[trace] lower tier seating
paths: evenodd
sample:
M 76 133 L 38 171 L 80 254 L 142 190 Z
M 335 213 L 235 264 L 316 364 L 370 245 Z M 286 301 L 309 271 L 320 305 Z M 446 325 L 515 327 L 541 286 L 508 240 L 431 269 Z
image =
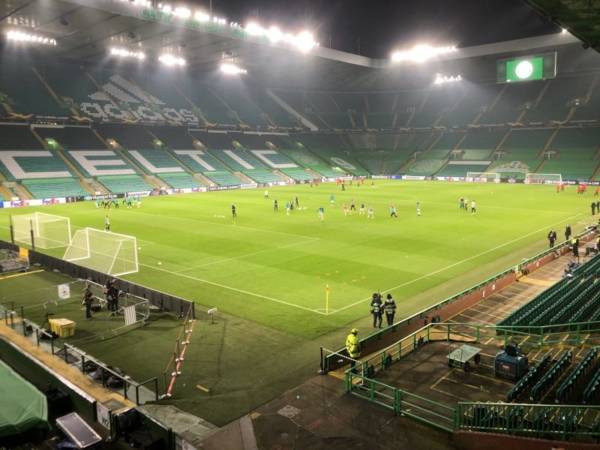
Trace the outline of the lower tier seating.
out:
M 84 190 L 77 179 L 73 178 L 55 178 L 53 179 L 40 179 L 24 180 L 22 183 L 33 196 L 33 197 L 38 199 L 45 198 L 70 197 L 75 196 L 85 196 L 90 194 Z
M 193 178 L 193 176 L 187 173 L 166 173 L 160 175 L 160 179 L 164 181 L 170 186 L 175 189 L 179 189 L 194 188 L 202 186 L 198 181 Z
M 98 180 L 108 189 L 113 193 L 140 192 L 152 190 L 152 187 L 145 182 L 143 178 L 137 175 L 124 175 L 120 176 L 106 176 L 98 177 Z
M 220 186 L 232 186 L 239 185 L 243 183 L 239 178 L 229 172 L 219 171 L 214 171 L 212 172 L 204 172 L 204 176 L 205 176 Z

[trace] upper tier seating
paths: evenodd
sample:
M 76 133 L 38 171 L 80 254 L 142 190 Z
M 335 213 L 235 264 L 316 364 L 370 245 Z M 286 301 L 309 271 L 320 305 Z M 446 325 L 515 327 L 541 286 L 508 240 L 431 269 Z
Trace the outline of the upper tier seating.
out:
M 549 84 L 540 102 L 527 112 L 524 119 L 527 122 L 540 122 L 545 123 L 549 121 L 563 121 L 566 119 L 573 102 L 577 98 L 583 98 L 588 90 L 593 79 L 593 77 L 582 75 L 575 80 L 572 78 L 558 78 L 547 82 Z
M 3 55 L 3 60 L 0 66 L 0 94 L 4 94 L 8 96 L 8 103 L 13 111 L 22 114 L 34 114 L 38 116 L 67 117 L 69 114 L 68 110 L 61 108 L 51 96 L 34 72 L 31 64 L 15 61 Z M 0 115 L 4 115 L 4 110 L 0 106 Z
M 233 139 L 230 134 L 222 132 L 206 132 L 191 130 L 190 133 L 193 137 L 199 140 L 206 148 L 213 149 L 229 149 L 233 148 L 232 140 Z
M 488 108 L 487 112 L 483 114 L 479 122 L 481 124 L 498 124 L 515 122 L 526 105 L 535 101 L 544 85 L 544 81 L 534 82 L 506 84 L 501 94 L 499 99 L 493 107 Z

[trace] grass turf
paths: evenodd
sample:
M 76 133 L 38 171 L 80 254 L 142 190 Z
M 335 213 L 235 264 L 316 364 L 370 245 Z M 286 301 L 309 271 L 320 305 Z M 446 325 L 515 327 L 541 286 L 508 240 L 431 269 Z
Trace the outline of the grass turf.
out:
M 341 347 L 349 323 L 360 325 L 362 336 L 370 326 L 367 299 L 374 290 L 391 290 L 399 304 L 397 319 L 403 318 L 485 278 L 546 247 L 546 232 L 553 226 L 561 237 L 566 222 L 579 229 L 592 220 L 588 215 L 592 195 L 576 195 L 572 187 L 559 195 L 549 186 L 376 181 L 374 186 L 349 187 L 345 193 L 333 185 L 270 188 L 271 199 L 263 199 L 263 190 L 231 191 L 144 199 L 141 209 L 110 209 L 113 231 L 137 236 L 140 247 L 140 272 L 126 278 L 194 300 L 205 307 L 218 306 L 221 311 L 214 326 L 203 321 L 196 327 L 181 377 L 177 381 L 173 403 L 220 426 L 297 384 L 316 370 L 319 345 Z M 108 340 L 84 339 L 78 346 L 109 364 L 119 367 L 138 381 L 161 375 L 170 357 L 181 322 L 169 317 L 162 317 L 149 325 Z M 38 305 L 56 285 L 69 279 L 60 274 L 43 273 L 0 281 L 3 299 Z M 105 211 L 96 209 L 92 202 L 39 208 L 34 209 L 70 217 L 73 226 L 102 228 Z M 61 311 L 78 321 L 78 329 L 95 333 L 113 325 L 102 321 L 84 322 L 81 306 L 74 302 L 71 309 Z M 357 215 L 345 218 L 341 208 L 353 199 L 374 207 L 376 215 L 374 221 Z M 472 215 L 458 209 L 458 198 L 462 196 L 478 201 L 478 214 Z M 286 216 L 283 204 L 297 195 L 305 209 Z M 325 287 L 331 286 L 330 314 L 324 315 Z M 399 219 L 388 218 L 388 207 L 393 202 L 399 209 Z M 231 203 L 237 204 L 239 217 L 234 225 L 230 213 Z M 316 211 L 321 205 L 326 208 L 324 224 L 319 221 Z M 29 318 L 42 317 L 40 309 L 28 309 Z M 272 200 L 278 198 L 281 212 L 273 213 Z M 211 388 L 210 396 L 195 388 L 199 384 Z M 30 210 L 0 210 L 2 215 L 26 212 Z M 421 202 L 422 216 L 416 217 L 416 200 Z M 0 227 L 1 238 L 8 238 L 8 228 Z M 329 206 L 330 194 L 336 195 L 336 206 Z
M 270 188 L 270 199 L 264 199 L 262 190 L 232 191 L 145 199 L 140 209 L 113 209 L 109 211 L 113 231 L 137 236 L 141 271 L 126 278 L 197 302 L 296 335 L 314 337 L 363 317 L 368 311 L 368 298 L 375 291 L 391 292 L 401 306 L 399 313 L 416 311 L 440 299 L 411 301 L 417 294 L 467 275 L 483 278 L 504 267 L 494 267 L 493 262 L 520 249 L 540 250 L 546 246 L 545 234 L 553 226 L 561 237 L 565 223 L 576 225 L 587 217 L 590 196 L 575 195 L 574 188 L 558 195 L 551 186 L 376 181 L 375 185 L 351 186 L 344 192 L 332 185 Z M 86 226 L 102 228 L 105 210 L 96 208 L 91 202 L 40 208 L 49 213 L 68 216 L 74 228 Z M 341 206 L 353 200 L 375 208 L 375 220 L 357 215 L 344 217 Z M 478 201 L 478 212 L 472 215 L 458 209 L 458 200 L 461 196 Z M 294 210 L 288 217 L 282 205 L 297 196 L 305 210 Z M 387 214 L 390 203 L 398 206 L 399 218 L 393 219 Z M 238 208 L 238 219 L 233 222 L 229 207 L 233 202 Z M 319 221 L 316 211 L 321 206 L 326 208 L 324 223 Z M 328 284 L 331 290 L 328 310 L 325 302 L 325 288 Z M 280 211 L 275 214 L 272 204 L 274 198 L 279 199 Z M 416 216 L 416 201 L 421 201 L 422 216 Z M 335 205 L 329 205 L 330 194 L 335 194 Z M 6 210 L 1 214 L 18 213 L 22 210 Z M 466 288 L 472 277 L 465 277 L 465 284 Z M 3 238 L 9 237 L 7 230 L 3 229 Z

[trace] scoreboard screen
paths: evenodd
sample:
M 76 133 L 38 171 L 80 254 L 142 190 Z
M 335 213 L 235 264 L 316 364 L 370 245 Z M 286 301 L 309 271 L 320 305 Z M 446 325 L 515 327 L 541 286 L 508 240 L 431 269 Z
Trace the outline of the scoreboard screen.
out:
M 556 53 L 548 53 L 544 54 L 505 59 L 497 61 L 497 81 L 500 83 L 529 81 L 553 78 L 556 76 Z

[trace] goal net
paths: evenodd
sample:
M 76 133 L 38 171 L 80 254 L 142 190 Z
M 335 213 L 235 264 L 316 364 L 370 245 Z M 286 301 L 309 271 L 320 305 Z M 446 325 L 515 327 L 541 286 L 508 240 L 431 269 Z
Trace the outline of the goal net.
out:
M 480 182 L 494 182 L 498 183 L 501 181 L 501 177 L 500 173 L 496 172 L 467 172 L 466 177 L 467 181 Z
M 558 184 L 562 183 L 562 178 L 561 174 L 554 174 L 532 173 L 527 173 L 524 182 L 527 184 Z
M 103 273 L 118 276 L 138 272 L 137 241 L 135 237 L 91 228 L 85 228 L 75 233 L 70 244 L 65 253 L 63 259 Z
M 71 241 L 71 234 L 70 219 L 66 217 L 38 212 L 30 214 L 16 215 L 12 216 L 12 224 L 15 242 L 45 249 L 67 247 Z M 32 243 L 32 234 L 34 241 Z

